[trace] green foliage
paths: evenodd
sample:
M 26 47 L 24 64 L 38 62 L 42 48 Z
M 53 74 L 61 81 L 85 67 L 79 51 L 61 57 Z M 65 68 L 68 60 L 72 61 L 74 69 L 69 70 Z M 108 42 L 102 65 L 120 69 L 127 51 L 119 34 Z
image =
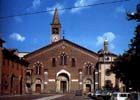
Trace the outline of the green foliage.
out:
M 118 57 L 114 65 L 113 70 L 115 74 L 116 72 L 116 77 L 121 79 L 123 81 L 127 88 L 132 87 L 132 89 L 137 90 L 135 91 L 140 91 L 140 80 L 139 76 L 140 70 L 139 71 L 140 67 L 140 24 L 138 24 L 134 32 L 135 33 L 133 38 L 130 40 L 129 49 L 123 53 L 123 54 Z M 140 19 L 140 11 L 139 13 L 137 9 L 137 13 L 133 14 L 127 14 L 127 16 L 128 16 L 130 20 L 134 20 L 139 21 Z

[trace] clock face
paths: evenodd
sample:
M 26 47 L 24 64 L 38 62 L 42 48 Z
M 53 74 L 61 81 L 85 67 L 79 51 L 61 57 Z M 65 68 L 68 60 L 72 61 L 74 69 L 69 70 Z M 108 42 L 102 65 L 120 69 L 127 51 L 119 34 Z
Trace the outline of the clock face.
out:
M 57 35 L 53 35 L 52 40 L 53 38 L 53 42 L 55 42 L 59 40 L 59 36 Z

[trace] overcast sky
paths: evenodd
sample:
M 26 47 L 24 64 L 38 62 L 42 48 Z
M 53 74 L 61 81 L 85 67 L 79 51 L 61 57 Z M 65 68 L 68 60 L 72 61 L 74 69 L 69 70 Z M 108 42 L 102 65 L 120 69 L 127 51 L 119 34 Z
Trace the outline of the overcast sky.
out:
M 140 1 L 138 0 L 128 0 L 130 1 L 108 4 L 96 5 L 84 8 L 83 7 L 75 9 L 64 10 L 62 11 L 58 10 L 59 14 L 60 21 L 62 26 L 62 30 L 64 30 L 65 34 L 65 38 L 79 45 L 87 48 L 91 50 L 96 52 L 103 47 L 103 42 L 105 37 L 108 39 L 109 43 L 109 50 L 114 53 L 119 54 L 123 53 L 124 51 L 128 49 L 128 45 L 130 42 L 130 40 L 133 36 L 134 30 L 136 26 L 137 23 L 134 21 L 128 21 L 126 16 L 126 12 L 131 12 L 136 10 L 136 6 Z M 44 13 L 36 14 L 24 16 L 17 16 L 10 18 L 0 19 L 0 37 L 2 37 L 6 42 L 4 46 L 7 48 L 15 48 L 19 50 L 21 52 L 30 52 L 38 49 L 47 45 L 51 43 L 51 36 L 50 25 L 52 21 L 53 16 L 53 12 L 48 12 Z M 26 13 L 42 11 L 49 10 L 56 8 L 60 9 L 87 5 L 105 3 L 103 2 L 119 1 L 117 0 L 0 0 L 0 17 L 5 17 L 11 15 Z

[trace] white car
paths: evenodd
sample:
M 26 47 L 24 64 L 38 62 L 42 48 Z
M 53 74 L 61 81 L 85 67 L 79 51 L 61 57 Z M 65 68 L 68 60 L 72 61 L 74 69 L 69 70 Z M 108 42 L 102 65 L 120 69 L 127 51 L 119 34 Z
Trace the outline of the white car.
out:
M 126 100 L 130 94 L 131 93 L 123 92 L 114 92 L 111 97 L 111 100 Z

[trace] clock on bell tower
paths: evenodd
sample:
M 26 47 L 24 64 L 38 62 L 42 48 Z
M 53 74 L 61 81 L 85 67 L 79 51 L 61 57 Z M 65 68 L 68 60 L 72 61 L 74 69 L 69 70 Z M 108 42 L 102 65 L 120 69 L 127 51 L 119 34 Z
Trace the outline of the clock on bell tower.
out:
M 52 43 L 56 42 L 60 40 L 60 37 L 61 25 L 59 21 L 58 12 L 56 8 L 55 10 L 52 23 L 51 26 L 52 40 L 51 39 Z

